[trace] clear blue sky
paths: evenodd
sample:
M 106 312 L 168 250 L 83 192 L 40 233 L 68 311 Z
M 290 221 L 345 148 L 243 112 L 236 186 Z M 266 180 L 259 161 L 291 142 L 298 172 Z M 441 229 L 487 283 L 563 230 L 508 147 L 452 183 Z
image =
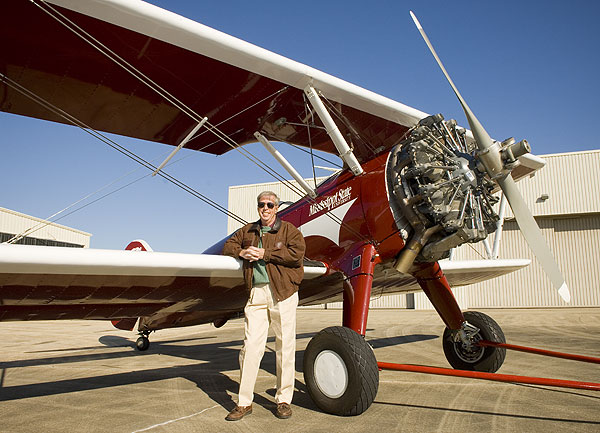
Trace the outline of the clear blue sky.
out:
M 462 111 L 411 20 L 409 10 L 416 13 L 464 97 L 492 137 L 500 140 L 511 136 L 528 139 L 536 155 L 600 148 L 597 136 L 600 90 L 598 82 L 600 34 L 597 23 L 600 12 L 600 2 L 590 1 L 386 1 L 238 1 L 204 2 L 176 0 L 150 1 L 154 4 L 429 113 L 440 112 L 466 126 Z M 145 175 L 144 169 L 77 128 L 0 113 L 1 191 L 0 206 L 44 218 L 135 169 L 132 174 L 82 204 L 87 203 Z M 200 252 L 226 235 L 226 216 L 161 179 L 146 177 L 58 221 L 93 234 L 91 247 L 121 249 L 132 239 L 143 238 L 157 251 Z M 233 152 L 218 158 L 184 150 L 167 171 L 226 207 L 228 186 L 274 180 Z M 115 140 L 157 164 L 172 150 L 166 146 L 119 137 Z M 279 148 L 308 177 L 312 175 L 309 157 L 286 146 Z M 262 149 L 252 145 L 251 149 L 264 156 Z

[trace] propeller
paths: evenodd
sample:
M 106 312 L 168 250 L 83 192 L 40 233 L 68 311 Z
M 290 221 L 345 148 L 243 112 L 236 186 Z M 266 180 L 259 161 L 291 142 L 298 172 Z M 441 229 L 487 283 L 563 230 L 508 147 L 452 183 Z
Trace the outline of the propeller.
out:
M 460 103 L 466 116 L 478 148 L 477 157 L 481 162 L 490 177 L 498 183 L 509 203 L 519 227 L 529 246 L 561 297 L 566 302 L 570 302 L 570 292 L 563 276 L 536 222 L 517 188 L 513 179 L 510 175 L 510 169 L 507 170 L 503 162 L 501 151 L 501 144 L 493 140 L 473 113 L 461 95 L 442 63 L 419 21 L 411 10 L 410 14 L 421 35 L 452 88 Z M 529 150 L 526 141 L 525 146 Z

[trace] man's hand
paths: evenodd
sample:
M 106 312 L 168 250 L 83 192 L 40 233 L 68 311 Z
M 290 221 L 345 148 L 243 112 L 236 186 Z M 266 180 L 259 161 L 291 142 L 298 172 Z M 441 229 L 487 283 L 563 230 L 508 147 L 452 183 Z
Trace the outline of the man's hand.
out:
M 248 260 L 251 262 L 253 262 L 264 258 L 264 254 L 265 250 L 263 248 L 253 247 L 255 246 L 251 246 L 246 249 L 244 249 L 240 251 L 239 256 L 244 259 Z

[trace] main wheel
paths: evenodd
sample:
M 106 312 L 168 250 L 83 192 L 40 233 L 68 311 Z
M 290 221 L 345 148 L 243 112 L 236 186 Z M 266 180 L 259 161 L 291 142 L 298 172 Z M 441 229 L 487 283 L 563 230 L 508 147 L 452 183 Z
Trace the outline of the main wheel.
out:
M 357 415 L 363 413 L 372 403 L 377 393 L 379 380 L 379 372 L 373 350 L 359 334 L 346 327 L 335 326 L 324 329 L 312 338 L 305 351 L 303 363 L 304 377 L 310 396 L 318 407 L 325 412 L 338 415 Z
M 490 317 L 480 312 L 465 312 L 464 316 L 468 323 L 479 329 L 479 332 L 471 336 L 467 342 L 460 341 L 455 341 L 451 330 L 446 328 L 443 335 L 443 349 L 446 357 L 451 366 L 456 369 L 475 371 L 488 372 L 492 373 L 497 371 L 503 363 L 506 355 L 506 349 L 493 347 L 484 347 L 477 344 L 481 340 L 487 340 L 492 342 L 505 343 L 505 337 L 499 325 Z

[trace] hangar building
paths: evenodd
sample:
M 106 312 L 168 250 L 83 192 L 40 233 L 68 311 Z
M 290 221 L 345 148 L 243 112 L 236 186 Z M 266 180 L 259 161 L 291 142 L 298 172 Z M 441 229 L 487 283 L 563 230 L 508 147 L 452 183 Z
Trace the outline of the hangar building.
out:
M 42 219 L 4 208 L 0 208 L 0 243 L 6 242 L 19 235 L 24 234 L 26 235 L 14 243 L 19 244 L 53 246 L 89 248 L 90 242 L 91 234 L 86 232 L 54 223 L 48 223 Z
M 570 289 L 572 298 L 569 305 L 562 301 L 527 246 L 508 206 L 499 252 L 499 258 L 528 258 L 532 260 L 531 265 L 514 273 L 485 282 L 454 289 L 455 295 L 462 308 L 567 307 L 583 307 L 600 306 L 600 150 L 540 155 L 548 164 L 532 176 L 517 183 L 519 189 L 533 214 L 562 270 Z M 278 182 L 229 187 L 229 210 L 249 221 L 257 219 L 255 198 L 261 190 L 271 190 L 277 193 L 283 201 L 295 201 L 294 193 Z M 424 294 L 379 296 L 374 289 L 371 301 L 371 308 L 404 308 L 429 309 L 433 308 Z M 453 260 L 472 260 L 487 259 L 482 243 L 463 245 L 454 251 Z M 230 218 L 228 222 L 228 233 L 232 232 L 241 225 Z M 339 307 L 338 303 L 328 304 L 328 308 Z M 489 239 L 493 243 L 493 233 Z

